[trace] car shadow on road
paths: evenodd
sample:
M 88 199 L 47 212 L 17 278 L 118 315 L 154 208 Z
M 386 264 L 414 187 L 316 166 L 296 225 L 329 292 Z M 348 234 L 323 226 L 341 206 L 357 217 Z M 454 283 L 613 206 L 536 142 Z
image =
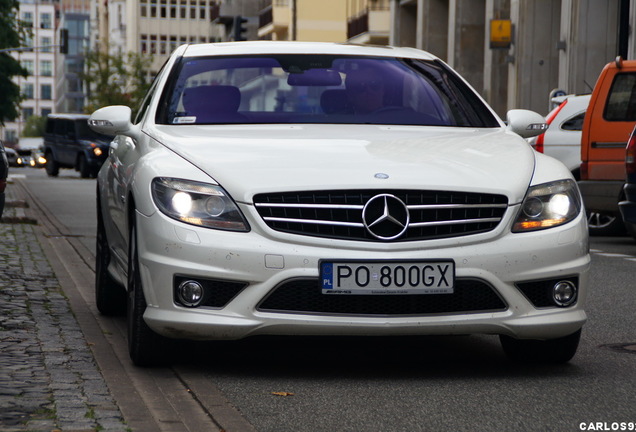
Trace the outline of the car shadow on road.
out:
M 239 376 L 278 376 L 282 378 L 337 378 L 341 377 L 358 378 L 380 378 L 406 379 L 444 376 L 467 377 L 492 377 L 511 376 L 518 377 L 575 376 L 583 373 L 575 362 L 564 364 L 547 364 L 515 363 L 508 360 L 500 346 L 498 336 L 409 336 L 405 337 L 254 337 L 238 341 L 223 341 L 187 344 L 177 363 L 204 369 L 213 369 L 214 373 L 229 374 Z

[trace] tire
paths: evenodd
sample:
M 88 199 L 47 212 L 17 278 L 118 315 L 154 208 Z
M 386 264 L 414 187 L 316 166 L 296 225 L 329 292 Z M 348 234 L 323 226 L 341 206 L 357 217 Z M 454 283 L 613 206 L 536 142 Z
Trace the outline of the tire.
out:
M 551 363 L 556 364 L 561 363 L 565 363 L 571 360 L 577 351 L 581 334 L 581 330 L 570 335 L 560 338 L 548 340 L 527 340 L 517 339 L 504 335 L 500 335 L 500 341 L 505 352 L 509 359 L 516 362 L 531 363 Z
M 133 221 L 131 225 L 129 241 L 128 270 L 127 326 L 129 355 L 134 364 L 141 367 L 162 366 L 171 362 L 172 340 L 161 336 L 150 329 L 143 317 L 147 305 L 143 291 L 139 265 L 136 228 Z M 134 220 L 134 212 L 131 220 Z
M 625 227 L 628 234 L 633 237 L 635 241 L 636 239 L 636 224 L 633 224 L 628 222 L 624 222 Z
M 81 178 L 90 178 L 92 171 L 85 156 L 84 155 L 80 155 L 78 161 L 78 170 L 80 174 Z
M 626 231 L 621 217 L 619 216 L 607 213 L 591 212 L 587 213 L 589 233 L 593 236 L 615 236 L 624 235 Z
M 127 304 L 126 290 L 112 278 L 108 271 L 108 266 L 110 262 L 110 254 L 108 242 L 103 221 L 101 214 L 100 202 L 98 198 L 97 211 L 97 229 L 96 242 L 95 275 L 95 296 L 97 308 L 101 314 L 108 316 L 116 316 L 125 315 Z
M 59 163 L 53 159 L 53 154 L 50 152 L 46 154 L 46 163 L 45 168 L 48 176 L 53 177 L 57 177 L 59 173 Z

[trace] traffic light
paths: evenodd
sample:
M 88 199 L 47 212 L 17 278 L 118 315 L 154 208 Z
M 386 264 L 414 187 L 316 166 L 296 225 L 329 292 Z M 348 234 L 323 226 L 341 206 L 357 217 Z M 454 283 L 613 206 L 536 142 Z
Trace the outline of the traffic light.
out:
M 68 54 L 68 29 L 63 28 L 61 29 L 60 30 L 60 37 L 59 52 L 62 54 Z
M 239 15 L 234 17 L 233 26 L 232 28 L 233 38 L 234 41 L 243 41 L 247 40 L 245 34 L 247 31 L 246 27 L 243 25 L 249 20 Z

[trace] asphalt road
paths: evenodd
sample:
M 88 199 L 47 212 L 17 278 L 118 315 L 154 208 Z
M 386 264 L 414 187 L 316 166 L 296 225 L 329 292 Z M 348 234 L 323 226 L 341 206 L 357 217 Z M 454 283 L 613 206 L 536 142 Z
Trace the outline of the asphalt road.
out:
M 133 430 L 162 430 L 297 431 L 535 431 L 636 430 L 636 406 L 634 399 L 636 384 L 636 241 L 627 237 L 603 237 L 590 240 L 593 255 L 588 310 L 589 317 L 578 353 L 570 364 L 559 366 L 531 366 L 508 363 L 495 336 L 392 338 L 262 338 L 234 341 L 186 345 L 178 362 L 172 368 L 147 370 L 131 367 L 126 356 L 124 319 L 99 317 L 92 301 L 91 271 L 95 239 L 95 181 L 82 179 L 70 171 L 61 171 L 60 178 L 48 179 L 42 170 L 27 169 L 13 173 L 25 176 L 19 181 L 26 187 L 46 222 L 51 251 L 59 256 L 70 285 L 76 286 L 80 295 L 71 298 L 73 308 L 86 308 L 107 337 L 110 347 L 96 352 L 107 382 Z

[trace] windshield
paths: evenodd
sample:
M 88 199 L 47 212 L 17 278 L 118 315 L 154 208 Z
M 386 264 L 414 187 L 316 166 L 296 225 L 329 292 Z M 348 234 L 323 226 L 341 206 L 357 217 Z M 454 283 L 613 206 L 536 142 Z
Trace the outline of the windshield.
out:
M 459 79 L 439 62 L 378 57 L 315 55 L 271 55 L 186 58 L 181 60 L 165 92 L 157 118 L 157 123 L 178 125 L 207 124 L 322 123 L 418 125 L 481 127 L 498 127 L 498 122 L 477 96 Z

